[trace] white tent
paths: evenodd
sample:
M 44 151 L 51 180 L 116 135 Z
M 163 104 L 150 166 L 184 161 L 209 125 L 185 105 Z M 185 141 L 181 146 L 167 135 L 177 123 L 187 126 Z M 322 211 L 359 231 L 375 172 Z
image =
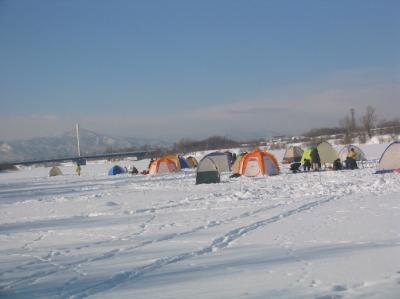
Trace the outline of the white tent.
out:
M 219 152 L 213 152 L 209 154 L 204 157 L 211 157 L 217 167 L 219 172 L 229 172 L 230 170 L 230 165 L 228 157 L 225 153 Z
M 303 150 L 298 146 L 291 146 L 286 149 L 282 162 L 283 163 L 287 163 L 300 162 L 301 158 L 303 154 Z
M 197 168 L 196 175 L 196 184 L 220 183 L 220 174 L 216 161 L 218 157 L 219 156 L 205 156 L 199 163 Z
M 391 172 L 395 170 L 400 169 L 400 142 L 398 141 L 397 141 L 390 144 L 383 153 L 380 159 L 377 170 L 377 173 L 380 173 Z
M 340 160 L 343 162 L 345 161 L 348 155 L 349 151 L 353 148 L 357 155 L 356 161 L 366 161 L 367 159 L 365 154 L 359 147 L 350 144 L 345 146 L 340 150 L 339 155 Z
M 336 159 L 338 159 L 338 155 L 336 151 L 332 146 L 331 144 L 325 141 L 323 141 L 317 145 L 317 147 L 321 162 L 321 164 L 327 166 L 331 166 Z

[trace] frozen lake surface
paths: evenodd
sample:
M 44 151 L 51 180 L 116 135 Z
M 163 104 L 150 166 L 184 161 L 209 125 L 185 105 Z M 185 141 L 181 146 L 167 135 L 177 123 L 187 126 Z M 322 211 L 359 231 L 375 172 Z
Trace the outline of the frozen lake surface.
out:
M 228 174 L 223 174 L 221 184 L 195 185 L 195 171 L 187 171 L 158 177 L 121 175 L 110 177 L 105 174 L 112 164 L 105 162 L 83 166 L 81 178 L 74 175 L 74 165 L 61 166 L 64 176 L 48 177 L 49 168 L 26 168 L 19 171 L 0 174 L 0 298 L 309 298 L 400 298 L 400 174 L 376 175 L 374 167 L 348 171 L 290 174 L 285 167 L 281 175 L 272 177 L 230 179 Z M 386 145 L 366 145 L 362 147 L 371 159 L 379 158 Z M 120 165 L 134 165 L 140 170 L 146 168 L 148 160 L 136 162 L 123 161 Z M 276 155 L 280 159 L 284 152 L 278 151 Z

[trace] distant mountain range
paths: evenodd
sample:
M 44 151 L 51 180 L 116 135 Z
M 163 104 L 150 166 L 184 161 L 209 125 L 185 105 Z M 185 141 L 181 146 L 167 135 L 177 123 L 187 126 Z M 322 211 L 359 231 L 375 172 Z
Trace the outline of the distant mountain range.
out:
M 59 136 L 51 137 L 40 137 L 27 140 L 21 140 L 5 142 L 0 142 L 0 162 L 21 161 L 25 160 L 48 159 L 76 156 L 78 155 L 75 131 L 69 131 Z M 98 154 L 108 152 L 114 152 L 123 149 L 135 150 L 146 145 L 150 147 L 163 147 L 170 146 L 172 142 L 151 139 L 139 138 L 129 138 L 118 137 L 97 133 L 83 129 L 80 129 L 80 147 L 82 155 Z

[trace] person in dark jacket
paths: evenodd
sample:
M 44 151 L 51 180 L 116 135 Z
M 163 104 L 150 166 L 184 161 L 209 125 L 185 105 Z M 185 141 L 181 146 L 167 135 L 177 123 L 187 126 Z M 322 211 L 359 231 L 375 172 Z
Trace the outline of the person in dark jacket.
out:
M 311 163 L 309 159 L 304 159 L 303 167 L 304 171 L 305 172 L 306 172 L 310 171 L 311 165 Z
M 300 172 L 301 171 L 300 169 L 301 163 L 299 162 L 294 162 L 290 164 L 290 170 L 294 173 Z
M 342 164 L 339 158 L 337 159 L 333 162 L 333 170 L 342 170 Z
M 134 175 L 139 173 L 137 168 L 136 167 L 132 165 L 132 167 L 130 173 L 130 174 Z
M 319 171 L 321 162 L 320 159 L 319 153 L 317 148 L 314 148 L 311 152 L 310 157 L 311 155 L 311 159 L 312 169 L 315 171 Z

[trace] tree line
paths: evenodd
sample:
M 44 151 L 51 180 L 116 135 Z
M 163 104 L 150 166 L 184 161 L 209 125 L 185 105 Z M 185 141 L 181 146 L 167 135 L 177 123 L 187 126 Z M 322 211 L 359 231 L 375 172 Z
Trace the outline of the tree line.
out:
M 327 139 L 330 137 L 341 139 L 341 143 L 348 144 L 354 142 L 356 138 L 358 142 L 365 143 L 368 139 L 375 135 L 382 135 L 386 134 L 395 135 L 400 134 L 400 118 L 396 118 L 392 120 L 379 119 L 375 108 L 371 106 L 367 106 L 363 114 L 357 118 L 355 109 L 351 108 L 348 115 L 339 120 L 338 126 L 332 127 L 314 128 L 304 133 L 304 137 L 299 137 L 295 140 L 299 142 L 314 143 L 318 141 Z M 146 145 L 138 147 L 131 147 L 122 149 L 108 148 L 106 152 L 113 152 L 134 151 L 139 150 L 152 152 L 154 156 L 161 156 L 167 154 L 186 154 L 192 152 L 210 150 L 216 150 L 226 148 L 240 147 L 243 143 L 221 136 L 213 136 L 200 140 L 196 140 L 188 138 L 183 138 L 176 142 L 171 146 L 154 146 Z M 245 142 L 250 147 L 259 146 L 262 139 Z M 286 147 L 284 143 L 271 146 L 275 148 Z
M 343 143 L 348 144 L 353 142 L 357 138 L 360 143 L 365 143 L 369 137 L 370 139 L 375 135 L 382 135 L 386 134 L 391 135 L 395 135 L 400 134 L 400 118 L 397 118 L 390 120 L 383 119 L 379 120 L 377 112 L 375 108 L 371 106 L 367 106 L 363 114 L 357 120 L 355 108 L 351 108 L 348 115 L 339 120 L 339 126 L 331 128 L 322 128 L 312 129 L 304 134 L 307 137 L 314 138 L 319 136 L 336 135 L 343 135 Z

